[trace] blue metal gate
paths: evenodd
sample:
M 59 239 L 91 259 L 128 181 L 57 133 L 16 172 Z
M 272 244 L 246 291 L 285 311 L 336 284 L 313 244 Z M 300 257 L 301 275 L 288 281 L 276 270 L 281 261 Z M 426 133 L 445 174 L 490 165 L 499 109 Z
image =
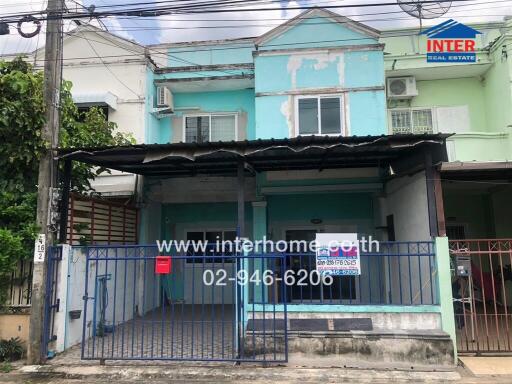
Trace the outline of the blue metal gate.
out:
M 81 358 L 91 360 L 175 360 L 198 361 L 287 362 L 287 327 L 285 291 L 284 286 L 275 283 L 277 276 L 283 276 L 286 266 L 284 255 L 277 254 L 249 256 L 206 252 L 171 257 L 171 274 L 157 274 L 155 268 L 159 253 L 155 246 L 92 246 L 87 249 L 85 277 L 83 329 Z M 264 276 L 264 269 L 272 272 L 273 280 L 269 272 Z

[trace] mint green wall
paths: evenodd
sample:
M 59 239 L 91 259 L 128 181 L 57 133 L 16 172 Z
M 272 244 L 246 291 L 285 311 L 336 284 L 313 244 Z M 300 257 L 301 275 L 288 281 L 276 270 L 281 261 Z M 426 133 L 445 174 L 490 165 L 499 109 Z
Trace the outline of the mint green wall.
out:
M 484 89 L 485 101 L 484 105 L 487 112 L 488 118 L 489 130 L 500 132 L 511 132 L 508 126 L 512 125 L 512 93 L 511 72 L 512 68 L 509 62 L 511 60 L 510 55 L 508 60 L 501 60 L 501 48 L 498 47 L 492 55 L 494 63 L 484 76 Z
M 474 77 L 470 78 L 449 79 L 417 81 L 418 95 L 412 99 L 411 106 L 416 107 L 449 106 L 458 106 L 467 105 L 469 110 L 470 117 L 471 131 L 478 131 L 480 132 L 489 130 L 487 122 L 486 112 L 484 107 L 486 100 L 483 84 L 479 78 Z M 439 129 L 444 132 L 449 132 L 449 128 L 443 127 Z
M 318 47 L 328 47 L 344 45 L 371 44 L 377 42 L 377 40 L 364 34 L 335 23 L 324 17 L 311 17 L 294 26 L 286 32 L 260 45 L 258 49 L 262 50 L 269 49 L 286 49 L 292 47 L 297 47 L 297 43 L 301 48 Z
M 193 114 L 197 113 L 234 112 L 247 114 L 247 119 L 246 134 L 248 139 L 255 139 L 255 119 L 254 90 L 249 89 L 244 90 L 209 92 L 185 93 L 174 93 L 174 103 L 176 111 L 175 116 L 181 116 L 184 114 L 179 109 L 193 108 L 188 112 Z M 157 143 L 168 143 L 172 141 L 173 129 L 183 130 L 183 125 L 173 126 L 171 118 L 166 118 L 151 127 L 150 137 L 156 137 Z M 241 118 L 238 123 L 241 124 Z
M 253 44 L 249 42 L 234 42 L 230 44 L 217 44 L 211 45 L 201 44 L 187 45 L 180 47 L 173 47 L 168 50 L 169 55 L 168 64 L 171 67 L 177 67 L 199 65 L 214 65 L 225 64 L 248 63 L 253 63 L 252 52 L 254 48 Z
M 295 225 L 311 226 L 311 219 L 322 219 L 324 224 L 337 222 L 346 224 L 357 225 L 357 232 L 361 234 L 373 234 L 373 206 L 372 195 L 368 193 L 316 193 L 313 194 L 275 195 L 267 197 L 268 209 L 267 213 L 269 225 L 274 228 L 282 227 L 281 223 L 289 223 Z M 274 240 L 280 240 L 281 233 L 273 233 Z

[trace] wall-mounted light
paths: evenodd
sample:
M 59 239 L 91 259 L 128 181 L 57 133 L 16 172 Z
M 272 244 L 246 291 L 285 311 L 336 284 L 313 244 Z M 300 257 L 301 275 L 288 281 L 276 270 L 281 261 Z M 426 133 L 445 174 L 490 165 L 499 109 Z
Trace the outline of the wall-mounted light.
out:
M 323 220 L 318 218 L 314 218 L 310 220 L 311 223 L 317 225 L 322 223 L 323 221 Z

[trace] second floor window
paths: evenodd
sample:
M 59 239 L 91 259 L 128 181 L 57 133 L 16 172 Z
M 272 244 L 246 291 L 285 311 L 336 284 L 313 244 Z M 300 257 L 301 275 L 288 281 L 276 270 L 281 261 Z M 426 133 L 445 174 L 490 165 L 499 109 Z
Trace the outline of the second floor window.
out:
M 423 108 L 421 109 L 400 109 L 390 110 L 390 121 L 391 129 L 393 134 L 411 134 L 434 133 L 434 126 L 432 109 L 428 108 Z
M 296 107 L 297 127 L 297 135 L 340 135 L 343 133 L 342 118 L 342 101 L 341 96 L 325 96 L 311 97 L 305 96 L 297 99 Z
M 198 142 L 221 141 L 228 141 L 237 140 L 236 127 L 236 115 L 232 114 L 228 114 L 224 115 L 208 115 L 186 116 L 185 119 L 185 142 Z

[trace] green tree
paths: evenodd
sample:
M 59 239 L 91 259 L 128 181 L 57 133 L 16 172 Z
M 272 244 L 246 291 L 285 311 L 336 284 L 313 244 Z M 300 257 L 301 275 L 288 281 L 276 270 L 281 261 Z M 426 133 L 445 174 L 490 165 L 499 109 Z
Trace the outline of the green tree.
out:
M 49 144 L 44 142 L 41 137 L 41 130 L 45 122 L 45 107 L 43 95 L 43 72 L 34 70 L 32 66 L 21 58 L 8 62 L 0 61 L 0 290 L 0 304 L 5 303 L 7 283 L 19 260 L 32 258 L 34 240 L 38 229 L 35 223 L 38 167 L 41 154 Z M 64 80 L 61 89 L 60 108 L 61 129 L 59 147 L 90 147 L 114 145 L 125 145 L 133 143 L 133 139 L 129 136 L 117 133 L 115 124 L 107 121 L 100 108 L 92 108 L 82 116 L 73 102 L 71 94 L 72 83 Z M 84 193 L 92 192 L 90 182 L 94 177 L 108 170 L 94 168 L 84 164 L 74 164 L 72 175 L 72 190 Z

